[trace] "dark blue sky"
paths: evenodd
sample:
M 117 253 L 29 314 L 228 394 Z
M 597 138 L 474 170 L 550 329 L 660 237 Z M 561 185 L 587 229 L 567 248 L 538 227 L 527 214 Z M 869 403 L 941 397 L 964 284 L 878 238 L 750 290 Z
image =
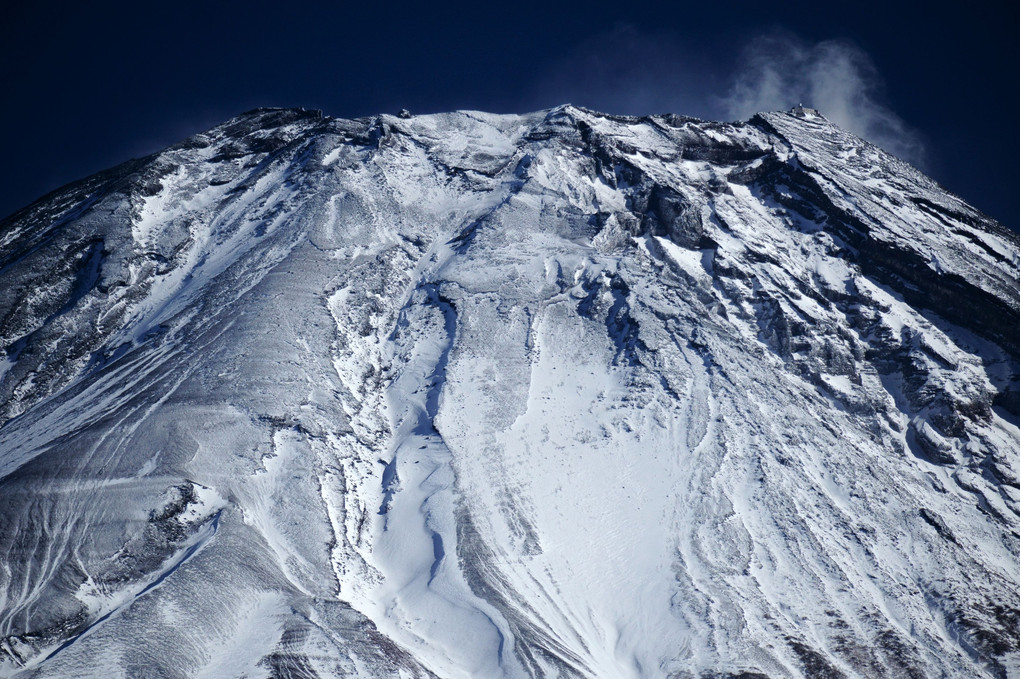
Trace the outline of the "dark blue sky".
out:
M 1020 229 L 1018 190 L 1020 155 L 1016 100 L 1020 81 L 1019 14 L 1013 3 L 970 1 L 945 10 L 928 3 L 751 2 L 644 3 L 624 1 L 553 4 L 542 2 L 436 4 L 182 0 L 171 3 L 5 3 L 0 9 L 0 118 L 5 142 L 0 174 L 0 215 L 7 215 L 60 185 L 135 156 L 147 154 L 255 106 L 305 106 L 348 118 L 408 108 L 419 113 L 469 108 L 501 112 L 533 110 L 570 102 L 619 113 L 675 112 L 714 118 L 731 117 L 762 101 L 815 97 L 823 113 L 849 102 L 844 115 L 859 118 L 859 128 L 887 148 L 902 137 L 910 143 L 893 149 L 909 156 L 945 186 L 1013 229 Z M 766 73 L 781 74 L 782 88 L 770 92 L 756 89 Z

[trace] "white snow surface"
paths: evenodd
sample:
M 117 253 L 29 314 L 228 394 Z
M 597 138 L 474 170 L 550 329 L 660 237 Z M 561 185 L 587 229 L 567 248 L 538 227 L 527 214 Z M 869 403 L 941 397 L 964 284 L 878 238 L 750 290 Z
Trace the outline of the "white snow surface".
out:
M 454 114 L 338 120 L 301 110 L 256 110 L 162 152 L 70 186 L 0 223 L 0 474 L 0 677 L 376 677 L 1016 677 L 1020 649 L 1020 246 L 1016 237 L 903 163 L 818 117 L 773 113 L 730 125 L 674 116 L 628 118 L 565 106 L 528 115 Z

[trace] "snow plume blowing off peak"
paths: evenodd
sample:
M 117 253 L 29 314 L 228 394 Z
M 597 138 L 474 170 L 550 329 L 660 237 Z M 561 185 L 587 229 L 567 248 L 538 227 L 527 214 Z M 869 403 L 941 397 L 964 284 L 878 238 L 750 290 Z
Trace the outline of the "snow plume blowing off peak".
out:
M 848 40 L 827 40 L 811 45 L 788 33 L 778 32 L 761 36 L 750 43 L 745 50 L 741 67 L 734 76 L 728 93 L 721 101 L 725 115 L 734 119 L 745 119 L 757 112 L 784 109 L 801 102 L 818 109 L 831 121 L 920 167 L 925 167 L 925 151 L 920 135 L 878 99 L 883 83 L 871 59 L 860 47 Z
M 708 54 L 674 33 L 646 31 L 624 23 L 611 31 L 594 35 L 580 44 L 548 73 L 538 76 L 531 101 L 535 108 L 554 105 L 565 99 L 590 108 L 634 115 L 678 112 L 710 119 L 745 120 L 759 112 L 789 109 L 799 103 L 816 108 L 831 121 L 923 169 L 926 155 L 921 135 L 882 102 L 883 80 L 869 55 L 853 41 L 841 39 L 810 43 L 784 29 L 758 35 L 747 44 L 732 70 L 727 68 L 719 55 Z

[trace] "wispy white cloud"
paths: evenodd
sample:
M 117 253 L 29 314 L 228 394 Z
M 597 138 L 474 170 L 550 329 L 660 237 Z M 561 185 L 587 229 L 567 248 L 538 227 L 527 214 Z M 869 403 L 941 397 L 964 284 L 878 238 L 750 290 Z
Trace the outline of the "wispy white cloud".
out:
M 924 165 L 924 146 L 920 135 L 881 101 L 883 82 L 870 58 L 860 47 L 846 40 L 832 40 L 809 44 L 787 33 L 772 33 L 755 39 L 746 49 L 727 93 L 719 101 L 724 115 L 730 118 L 745 118 L 756 112 L 788 108 L 799 103 L 819 109 L 828 119 L 850 131 L 917 165 Z
M 789 33 L 777 31 L 754 38 L 735 60 L 729 53 L 733 46 L 697 48 L 669 32 L 647 32 L 629 25 L 620 25 L 611 31 L 598 34 L 578 45 L 548 72 L 538 74 L 529 101 L 530 108 L 543 108 L 569 102 L 612 113 L 643 114 L 671 112 L 714 119 L 745 119 L 759 111 L 786 110 L 799 103 L 819 109 L 828 119 L 916 165 L 923 166 L 925 153 L 921 135 L 883 103 L 883 81 L 868 54 L 847 39 L 808 43 Z

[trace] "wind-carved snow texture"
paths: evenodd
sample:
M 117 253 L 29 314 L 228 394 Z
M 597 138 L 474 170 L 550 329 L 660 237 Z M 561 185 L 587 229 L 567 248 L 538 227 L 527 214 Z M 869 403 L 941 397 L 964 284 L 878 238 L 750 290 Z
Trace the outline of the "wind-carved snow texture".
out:
M 0 230 L 0 408 L 0 675 L 22 677 L 1006 677 L 1020 673 L 1020 246 L 1016 237 L 913 169 L 809 112 L 763 114 L 733 125 L 673 116 L 619 118 L 568 106 L 520 117 L 473 113 L 339 120 L 299 110 L 256 110 L 164 151 L 63 188 L 4 221 Z

